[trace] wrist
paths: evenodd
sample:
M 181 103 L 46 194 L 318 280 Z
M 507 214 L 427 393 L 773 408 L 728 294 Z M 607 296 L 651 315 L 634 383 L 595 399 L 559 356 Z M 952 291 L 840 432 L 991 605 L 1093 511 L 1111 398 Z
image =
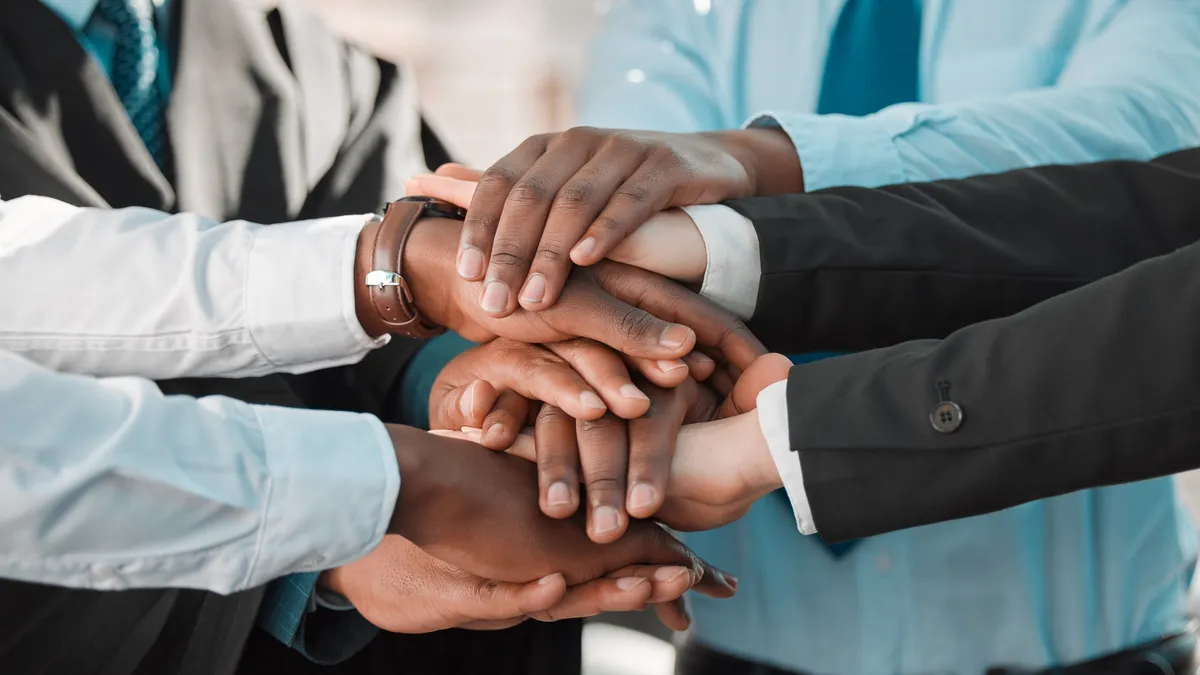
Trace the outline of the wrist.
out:
M 782 129 L 764 128 L 721 131 L 713 133 L 731 155 L 743 166 L 751 180 L 755 195 L 760 196 L 805 192 L 801 161 L 789 136 Z
M 378 219 L 373 219 L 364 226 L 358 237 L 355 258 L 353 287 L 356 316 L 364 331 L 372 338 L 378 338 L 388 332 L 371 299 L 370 294 L 365 282 L 367 275 L 373 267 L 373 251 L 377 233 L 381 224 Z
M 433 323 L 451 330 L 459 330 L 463 323 L 462 316 L 453 292 L 453 284 L 460 282 L 454 267 L 456 252 L 462 225 L 460 221 L 444 218 L 423 218 L 414 225 L 408 242 L 402 254 L 407 283 L 412 292 L 414 303 L 421 315 Z
M 757 408 L 737 417 L 742 439 L 746 439 L 748 450 L 748 483 L 753 491 L 763 495 L 784 487 L 778 468 L 762 429 Z

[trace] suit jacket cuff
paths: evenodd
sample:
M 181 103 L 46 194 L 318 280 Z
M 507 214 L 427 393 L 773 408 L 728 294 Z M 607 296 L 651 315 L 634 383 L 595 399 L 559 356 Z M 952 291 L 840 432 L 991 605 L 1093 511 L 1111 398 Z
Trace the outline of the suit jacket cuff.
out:
M 804 479 L 799 454 L 791 449 L 787 403 L 787 381 L 780 381 L 762 390 L 757 399 L 758 420 L 793 510 L 799 531 L 804 534 L 814 534 L 816 530 L 804 485 Z
M 724 205 L 685 206 L 683 209 L 696 225 L 705 243 L 707 254 L 706 270 L 700 294 L 747 321 L 753 316 L 758 296 L 761 271 L 758 235 L 751 221 L 736 211 Z
M 803 171 L 805 191 L 810 192 L 834 186 L 853 185 L 871 187 L 907 182 L 905 170 L 893 138 L 912 125 L 903 123 L 903 116 L 894 115 L 883 118 L 872 116 L 821 115 L 806 113 L 764 112 L 750 117 L 745 128 L 777 128 L 787 133 L 796 149 Z M 890 124 L 900 124 L 895 129 Z

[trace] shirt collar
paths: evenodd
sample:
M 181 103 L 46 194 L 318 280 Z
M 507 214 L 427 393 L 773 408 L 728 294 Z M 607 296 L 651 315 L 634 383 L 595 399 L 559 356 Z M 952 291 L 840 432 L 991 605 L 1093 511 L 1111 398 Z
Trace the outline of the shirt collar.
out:
M 54 11 L 73 29 L 78 32 L 82 32 L 92 15 L 99 0 L 42 0 L 43 4 Z

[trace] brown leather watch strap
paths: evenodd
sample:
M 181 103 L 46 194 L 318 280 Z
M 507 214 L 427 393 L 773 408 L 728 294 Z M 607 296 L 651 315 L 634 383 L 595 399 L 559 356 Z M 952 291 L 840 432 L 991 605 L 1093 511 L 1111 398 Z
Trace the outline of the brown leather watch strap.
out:
M 368 287 L 371 301 L 381 322 L 389 332 L 416 338 L 426 338 L 442 333 L 444 329 L 424 320 L 417 309 L 411 290 L 403 275 L 403 252 L 410 234 L 416 224 L 424 215 L 424 205 L 419 202 L 397 201 L 389 204 L 377 230 L 373 247 L 373 265 L 364 282 Z

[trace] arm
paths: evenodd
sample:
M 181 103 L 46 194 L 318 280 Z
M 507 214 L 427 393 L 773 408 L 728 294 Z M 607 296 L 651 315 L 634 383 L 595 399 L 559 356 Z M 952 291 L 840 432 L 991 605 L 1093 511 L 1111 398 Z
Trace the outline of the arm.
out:
M 983 513 L 1076 490 L 1170 474 L 1200 466 L 1194 447 L 1200 432 L 1200 385 L 1194 375 L 1200 366 L 1194 346 L 1200 338 L 1200 315 L 1193 299 L 1200 296 L 1200 244 L 1194 244 L 1040 304 L 1012 317 L 971 326 L 940 341 L 925 341 L 794 367 L 786 391 L 791 450 L 798 452 L 804 485 L 817 529 L 827 538 L 845 539 Z M 937 433 L 929 421 L 939 382 L 964 413 L 961 425 L 952 433 Z
M 34 582 L 102 589 L 141 587 L 191 587 L 226 593 L 254 587 L 283 574 L 338 566 L 367 554 L 385 532 L 400 483 L 392 446 L 380 422 L 363 415 L 254 406 L 223 397 L 196 399 L 163 396 L 149 381 L 133 378 L 95 379 L 50 371 L 16 355 L 0 351 L 0 472 L 6 486 L 0 501 L 0 576 Z M 338 471 L 331 471 L 329 457 L 338 457 Z
M 358 215 L 265 227 L 241 221 L 220 224 L 191 214 L 171 215 L 145 209 L 81 209 L 42 196 L 0 202 L 0 287 L 17 290 L 0 301 L 0 347 L 58 371 L 161 379 L 206 376 L 243 377 L 275 372 L 299 372 L 356 362 L 378 344 L 362 330 L 354 312 L 353 263 L 357 241 L 367 217 Z
M 1015 313 L 1045 299 L 1116 272 L 1142 260 L 1174 251 L 1200 237 L 1200 149 L 1177 152 L 1146 163 L 1121 161 L 1083 165 L 1042 167 L 950 181 L 871 188 L 833 188 L 813 193 L 733 201 L 726 206 L 690 207 L 657 215 L 615 250 L 613 258 L 684 281 L 702 284 L 702 293 L 743 317 L 770 348 L 782 351 L 868 349 L 917 338 L 938 338 L 972 323 Z
M 752 125 L 781 126 L 792 138 L 803 165 L 805 184 L 810 190 L 839 185 L 875 186 L 894 183 L 952 178 L 1049 163 L 1076 163 L 1118 158 L 1142 159 L 1200 144 L 1200 60 L 1200 8 L 1192 3 L 1129 2 L 1093 35 L 1085 36 L 1071 54 L 1054 87 L 1019 93 L 1004 97 L 943 104 L 903 104 L 863 117 L 827 116 L 771 110 L 751 120 Z
M 1052 166 L 955 181 L 893 186 L 880 189 L 838 188 L 810 194 L 730 202 L 732 207 L 753 222 L 759 269 L 735 257 L 738 245 L 709 246 L 709 266 L 731 274 L 761 273 L 761 282 L 750 279 L 738 285 L 753 311 L 751 327 L 773 350 L 868 349 L 912 339 L 940 337 L 972 323 L 1013 313 L 1045 299 L 1113 273 L 1146 258 L 1163 255 L 1200 238 L 1200 150 L 1186 150 L 1147 163 L 1113 162 L 1075 166 Z

